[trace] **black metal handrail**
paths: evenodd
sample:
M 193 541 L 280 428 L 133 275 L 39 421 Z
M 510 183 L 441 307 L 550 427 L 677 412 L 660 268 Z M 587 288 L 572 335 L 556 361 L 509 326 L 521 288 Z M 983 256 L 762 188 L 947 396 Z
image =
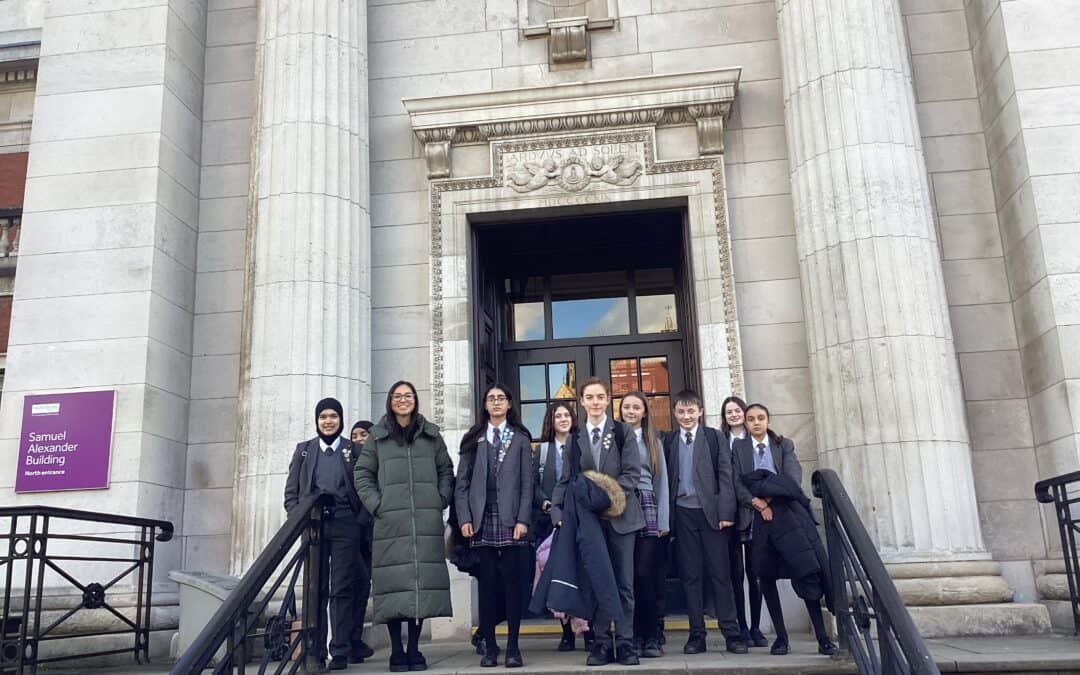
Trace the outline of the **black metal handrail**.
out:
M 213 673 L 246 672 L 247 664 L 256 653 L 256 643 L 261 637 L 263 650 L 257 673 L 296 673 L 302 666 L 307 673 L 319 672 L 327 634 L 326 614 L 317 601 L 325 572 L 321 554 L 323 511 L 335 504 L 332 496 L 320 491 L 301 500 L 225 601 L 170 671 L 170 675 L 191 675 L 202 672 L 217 658 Z M 303 569 L 303 615 L 297 612 L 296 584 Z M 270 618 L 264 619 L 263 614 L 282 591 L 280 607 Z M 298 618 L 301 626 L 294 626 Z
M 1049 478 L 1036 482 L 1034 488 L 1036 498 L 1039 503 L 1053 504 L 1057 520 L 1073 616 L 1074 626 L 1074 635 L 1080 635 L 1080 599 L 1077 594 L 1080 589 L 1080 561 L 1077 550 L 1076 537 L 1080 523 L 1080 518 L 1073 517 L 1074 505 L 1080 504 L 1080 496 L 1070 496 L 1070 489 L 1080 483 L 1080 471 Z
M 156 543 L 172 540 L 174 528 L 170 521 L 45 506 L 0 507 L 0 520 L 9 519 L 8 528 L 0 527 L 0 567 L 4 580 L 0 629 L 0 673 L 36 673 L 39 664 L 71 659 L 131 653 L 138 664 L 149 660 L 149 635 L 151 631 L 153 564 Z M 42 655 L 39 650 L 42 645 L 51 641 L 127 634 L 133 634 L 132 646 L 55 656 Z M 83 597 L 46 626 L 42 620 L 44 584 L 47 575 L 70 584 Z M 68 620 L 81 610 L 100 610 L 108 611 L 120 625 L 120 629 L 74 630 Z M 109 600 L 109 595 L 121 581 L 134 579 L 135 620 L 124 615 Z M 124 526 L 125 532 L 104 534 L 75 534 L 58 531 L 57 524 L 73 522 Z M 110 570 L 104 583 L 80 581 L 89 571 L 74 569 L 81 564 L 89 564 L 98 575 L 103 567 Z
M 833 470 L 822 469 L 814 472 L 812 482 L 814 495 L 822 500 L 825 528 L 830 564 L 831 588 L 841 647 L 851 653 L 860 673 L 910 673 L 936 675 L 939 671 L 900 596 L 841 481 Z M 872 626 L 876 622 L 876 645 Z

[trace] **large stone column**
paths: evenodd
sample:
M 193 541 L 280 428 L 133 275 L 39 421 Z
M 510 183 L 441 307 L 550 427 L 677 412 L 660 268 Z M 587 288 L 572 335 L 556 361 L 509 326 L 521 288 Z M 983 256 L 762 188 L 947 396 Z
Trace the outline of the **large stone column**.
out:
M 985 558 L 977 512 L 963 402 L 902 28 L 896 0 L 864 0 L 838 3 L 821 0 L 777 0 L 784 65 L 784 89 L 797 239 L 805 302 L 819 450 L 823 463 L 839 472 L 885 557 L 893 562 Z
M 282 490 L 294 443 L 314 435 L 314 405 L 322 396 L 336 396 L 344 403 L 347 425 L 370 400 L 370 322 L 368 138 L 366 3 L 362 0 L 260 0 L 256 75 L 258 82 L 248 247 L 241 392 L 233 528 L 233 571 L 245 570 L 283 520 Z
M 921 606 L 1010 601 L 1011 594 L 983 548 L 958 366 L 952 336 L 903 29 L 897 0 L 776 0 L 784 71 L 784 92 L 798 248 L 805 305 L 818 441 L 822 464 L 838 471 L 908 603 Z M 968 614 L 988 617 L 991 627 L 949 626 L 958 616 L 935 614 L 929 623 L 916 619 L 928 634 L 1009 630 L 1009 619 L 990 618 L 993 609 Z

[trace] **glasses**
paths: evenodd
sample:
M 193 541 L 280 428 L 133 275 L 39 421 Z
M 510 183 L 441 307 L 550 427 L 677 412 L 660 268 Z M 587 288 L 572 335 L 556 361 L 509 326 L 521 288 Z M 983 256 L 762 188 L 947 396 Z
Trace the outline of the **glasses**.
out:
M 394 394 L 391 396 L 391 400 L 397 402 L 402 402 L 411 401 L 415 399 L 414 395 L 410 393 L 403 394 Z
M 487 402 L 492 403 L 505 403 L 509 400 L 507 396 L 501 395 L 493 395 L 486 398 Z

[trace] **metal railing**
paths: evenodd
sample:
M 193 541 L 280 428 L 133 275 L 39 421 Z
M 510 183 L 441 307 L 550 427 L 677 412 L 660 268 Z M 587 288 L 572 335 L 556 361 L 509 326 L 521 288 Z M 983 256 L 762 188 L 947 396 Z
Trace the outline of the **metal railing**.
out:
M 302 611 L 297 613 L 297 584 L 302 573 L 302 599 L 317 599 L 326 573 L 321 555 L 323 509 L 333 507 L 333 497 L 320 491 L 301 500 L 232 592 L 170 671 L 170 675 L 192 675 L 212 666 L 214 674 L 247 673 L 253 659 L 259 657 L 257 673 L 296 673 L 302 666 L 307 673 L 319 672 L 325 653 L 327 630 L 326 611 L 319 602 L 302 602 Z
M 0 508 L 0 572 L 4 580 L 0 629 L 0 673 L 36 673 L 38 665 L 58 661 L 130 653 L 138 663 L 148 661 L 151 623 L 153 567 L 155 542 L 168 542 L 173 536 L 173 523 L 166 521 L 52 507 L 26 506 Z M 129 634 L 133 635 L 132 646 L 52 656 L 40 653 L 42 646 L 57 640 Z M 51 590 L 55 583 L 69 584 L 82 599 L 46 623 L 43 619 L 43 594 L 47 575 Z M 81 611 L 105 610 L 118 629 L 81 629 L 71 618 Z M 110 593 L 120 589 L 135 596 L 134 617 L 125 616 L 110 600 Z M 79 534 L 80 523 L 87 523 L 123 526 L 121 532 L 107 534 Z M 88 574 L 101 574 L 100 581 L 86 582 L 80 579 Z
M 841 648 L 851 653 L 860 673 L 910 673 L 936 675 L 939 671 L 899 594 L 842 483 L 834 470 L 822 469 L 814 472 L 812 482 L 814 495 L 822 500 L 830 570 L 831 587 Z
M 1074 517 L 1074 506 L 1080 503 L 1080 471 L 1049 478 L 1036 482 L 1034 488 L 1036 498 L 1039 503 L 1053 504 L 1056 516 L 1062 547 L 1062 551 L 1074 623 L 1074 634 L 1080 635 L 1080 599 L 1077 594 L 1080 589 L 1080 560 L 1077 549 L 1076 538 L 1080 524 L 1080 518 Z

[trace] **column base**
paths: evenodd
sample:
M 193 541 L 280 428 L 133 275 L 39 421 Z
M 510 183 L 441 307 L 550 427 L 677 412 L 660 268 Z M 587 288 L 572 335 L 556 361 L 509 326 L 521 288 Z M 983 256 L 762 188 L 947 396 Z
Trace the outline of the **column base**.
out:
M 1049 612 L 1052 626 L 1056 629 L 1074 632 L 1075 627 L 1067 577 L 1063 560 L 1050 560 L 1039 563 L 1035 563 L 1036 585 L 1042 604 L 1046 606 Z
M 917 627 L 924 638 L 975 636 L 1027 635 L 1049 633 L 1052 629 L 1049 612 L 1043 604 L 1013 602 L 1013 591 L 1000 574 L 1000 566 L 992 561 L 901 563 L 886 566 Z

